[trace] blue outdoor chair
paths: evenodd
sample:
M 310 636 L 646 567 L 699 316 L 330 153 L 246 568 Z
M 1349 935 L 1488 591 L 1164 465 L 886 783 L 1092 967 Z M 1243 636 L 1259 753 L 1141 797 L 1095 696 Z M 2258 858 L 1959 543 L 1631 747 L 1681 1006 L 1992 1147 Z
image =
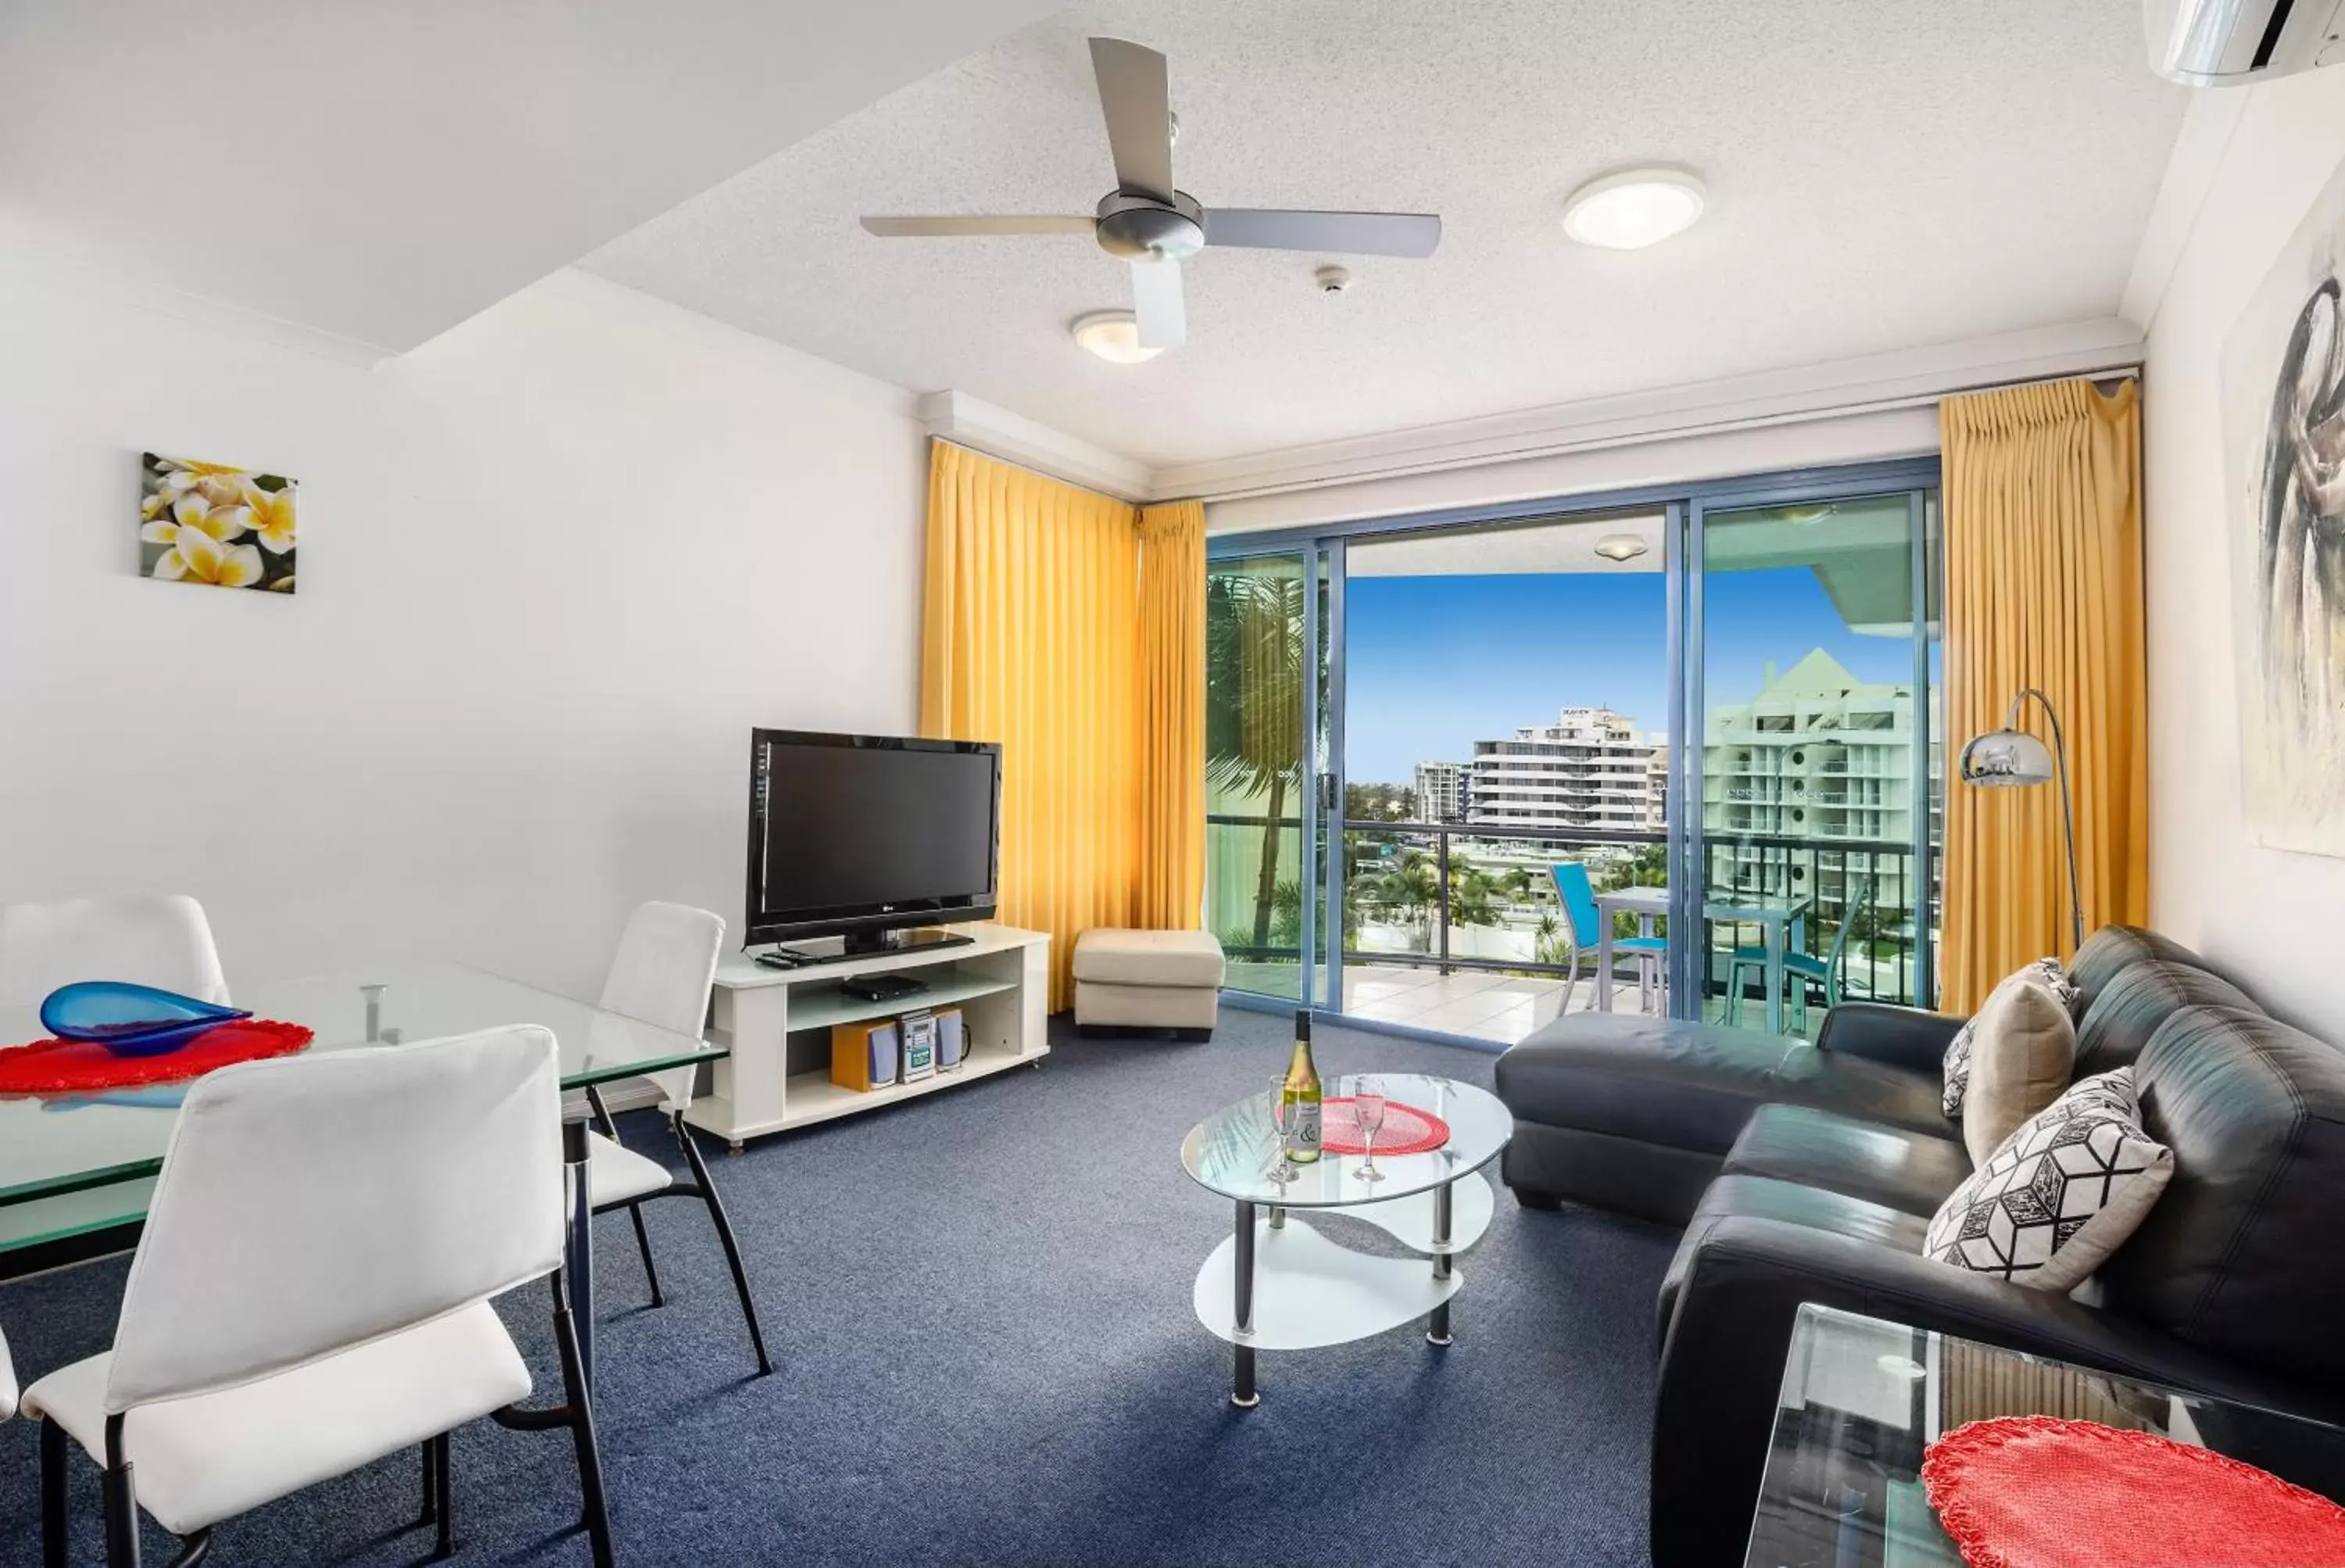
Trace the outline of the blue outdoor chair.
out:
M 1562 862 L 1550 865 L 1551 877 L 1564 911 L 1571 940 L 1566 990 L 1559 1013 L 1568 1012 L 1584 958 L 1591 966 L 1597 962 L 1602 921 L 1607 918 L 1599 908 L 1587 867 L 1581 862 Z M 1614 937 L 1611 947 L 1615 954 L 1631 954 L 1639 961 L 1639 1001 L 1649 1012 L 1658 993 L 1668 945 L 1665 937 L 1641 936 Z
M 1869 873 L 1857 881 L 1854 898 L 1844 907 L 1843 916 L 1827 956 L 1820 958 L 1807 952 L 1787 951 L 1783 956 L 1784 972 L 1796 1014 L 1795 1031 L 1805 1033 L 1808 991 L 1812 983 L 1823 989 L 1827 1009 L 1838 1005 L 1844 997 L 1844 954 L 1853 926 L 1870 903 L 1875 879 Z M 1758 970 L 1763 985 L 1766 953 L 1764 946 L 1737 946 L 1730 961 L 1727 982 L 1727 1023 L 1741 1023 L 1746 967 Z

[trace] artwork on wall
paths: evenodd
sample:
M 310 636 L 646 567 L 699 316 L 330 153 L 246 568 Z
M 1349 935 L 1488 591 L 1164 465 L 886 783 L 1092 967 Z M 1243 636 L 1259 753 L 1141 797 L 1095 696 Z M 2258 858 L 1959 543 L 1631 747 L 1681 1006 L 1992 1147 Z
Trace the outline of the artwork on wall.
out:
M 142 453 L 140 541 L 142 575 L 155 579 L 291 594 L 296 590 L 296 483 L 285 476 L 149 453 Z
M 2250 836 L 2270 847 L 2345 857 L 2345 314 L 2340 314 L 2340 270 L 2345 269 L 2345 168 L 2340 168 L 2292 237 L 2225 340 L 2222 363 L 2222 415 L 2228 476 L 2244 808 Z

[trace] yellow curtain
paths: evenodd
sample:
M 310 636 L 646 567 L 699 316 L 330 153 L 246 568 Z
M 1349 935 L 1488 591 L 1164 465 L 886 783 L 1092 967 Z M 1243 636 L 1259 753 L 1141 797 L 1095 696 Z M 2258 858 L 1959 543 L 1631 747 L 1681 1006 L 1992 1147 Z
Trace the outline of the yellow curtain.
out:
M 1141 666 L 1143 687 L 1141 735 L 1142 792 L 1140 878 L 1134 913 L 1138 924 L 1155 929 L 1194 929 L 1201 921 L 1204 856 L 1204 518 L 1202 502 L 1185 501 L 1142 508 L 1139 515 Z
M 1970 737 L 2002 727 L 2011 697 L 2027 686 L 2042 688 L 2057 710 L 2068 744 L 2085 929 L 2146 920 L 2148 903 L 2144 594 L 2137 392 L 2130 382 L 2107 397 L 2082 379 L 1950 398 L 1941 404 L 1945 530 L 1946 771 L 1941 1006 L 1971 1012 L 2003 976 L 2035 958 L 2070 952 L 2069 904 L 2057 786 L 1983 790 L 1959 782 L 1955 759 Z M 2022 726 L 2049 741 L 2041 708 L 2030 703 Z
M 1071 1001 L 1071 947 L 1092 926 L 1195 925 L 1203 880 L 1203 517 L 1197 504 L 1152 509 L 1147 521 L 1130 504 L 939 441 L 931 446 L 920 720 L 924 735 L 999 742 L 1004 750 L 1000 919 L 1052 934 L 1051 1009 Z

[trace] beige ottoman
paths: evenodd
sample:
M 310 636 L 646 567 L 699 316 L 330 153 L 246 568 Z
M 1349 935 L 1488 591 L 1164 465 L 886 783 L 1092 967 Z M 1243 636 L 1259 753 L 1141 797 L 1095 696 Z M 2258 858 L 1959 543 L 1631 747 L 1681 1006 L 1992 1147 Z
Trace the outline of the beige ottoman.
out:
M 1072 958 L 1078 1033 L 1086 1035 L 1120 1034 L 1170 1030 L 1181 1040 L 1208 1040 L 1217 1021 L 1219 991 L 1224 976 L 1224 960 L 1219 942 L 1209 932 L 1094 928 L 1078 937 Z

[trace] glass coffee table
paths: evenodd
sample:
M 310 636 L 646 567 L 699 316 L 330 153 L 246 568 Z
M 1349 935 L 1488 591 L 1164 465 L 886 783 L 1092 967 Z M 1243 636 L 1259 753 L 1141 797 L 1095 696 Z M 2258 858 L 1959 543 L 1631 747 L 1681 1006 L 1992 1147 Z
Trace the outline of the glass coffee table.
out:
M 1962 1559 L 1926 1501 L 1919 1472 L 1929 1442 L 1965 1422 L 1995 1417 L 2048 1415 L 2146 1431 L 2237 1458 L 2332 1499 L 2345 1498 L 2345 1429 L 1809 1304 L 1798 1310 L 1745 1568 L 1962 1568 Z
M 1463 1283 L 1454 1260 L 1480 1239 L 1492 1218 L 1493 1191 L 1478 1172 L 1503 1150 L 1514 1131 L 1511 1115 L 1494 1095 L 1452 1080 L 1419 1074 L 1378 1074 L 1390 1104 L 1428 1111 L 1448 1124 L 1451 1137 L 1442 1147 L 1421 1154 L 1373 1156 L 1381 1181 L 1362 1178 L 1365 1156 L 1326 1154 L 1281 1183 L 1272 1177 L 1280 1157 L 1268 1090 L 1226 1107 L 1190 1129 L 1182 1145 L 1183 1166 L 1200 1186 L 1234 1202 L 1235 1231 L 1207 1257 L 1195 1280 L 1193 1306 L 1205 1328 L 1234 1346 L 1233 1405 L 1256 1406 L 1255 1351 L 1319 1348 L 1365 1339 L 1426 1318 L 1427 1341 L 1440 1347 L 1451 1342 L 1450 1302 Z M 1294 1211 L 1335 1209 L 1375 1226 L 1432 1265 L 1357 1252 L 1293 1217 Z M 1330 1081 L 1331 1098 L 1350 1094 L 1349 1077 Z

